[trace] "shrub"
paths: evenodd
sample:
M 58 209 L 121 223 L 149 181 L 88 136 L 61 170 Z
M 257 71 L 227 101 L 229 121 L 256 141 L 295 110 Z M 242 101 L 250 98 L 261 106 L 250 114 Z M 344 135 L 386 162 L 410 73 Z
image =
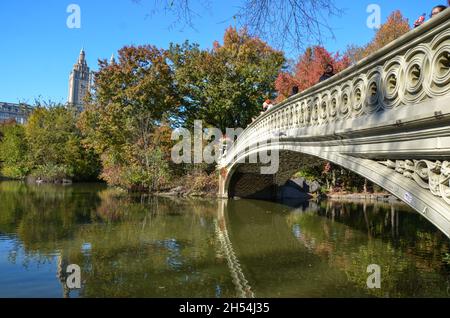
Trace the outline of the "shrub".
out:
M 169 171 L 168 162 L 166 161 L 162 152 L 159 148 L 153 148 L 146 151 L 142 150 L 137 150 L 133 152 L 134 156 L 125 163 L 118 163 L 113 160 L 112 156 L 106 154 L 102 156 L 102 161 L 104 168 L 100 177 L 110 185 L 117 186 L 132 191 L 143 191 L 156 192 L 166 185 L 169 177 Z
M 44 182 L 61 182 L 65 179 L 69 179 L 73 177 L 73 173 L 70 168 L 64 165 L 55 165 L 50 163 L 48 164 L 38 166 L 32 171 L 31 176 Z
M 196 171 L 186 176 L 186 186 L 187 190 L 191 193 L 216 193 L 218 190 L 218 174 L 214 173 L 208 174 L 202 171 Z

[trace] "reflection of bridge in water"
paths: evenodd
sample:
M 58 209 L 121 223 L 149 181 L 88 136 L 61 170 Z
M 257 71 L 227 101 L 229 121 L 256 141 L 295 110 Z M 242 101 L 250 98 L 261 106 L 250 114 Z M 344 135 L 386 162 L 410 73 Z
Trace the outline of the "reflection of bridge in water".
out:
M 239 260 L 234 249 L 229 235 L 227 217 L 226 213 L 228 201 L 222 200 L 218 202 L 218 211 L 215 223 L 216 236 L 220 244 L 222 254 L 225 258 L 237 293 L 237 297 L 242 298 L 254 298 L 255 295 L 249 282 L 246 278 Z M 368 207 L 389 209 L 391 212 L 386 214 L 386 222 L 390 222 L 392 237 L 399 237 L 399 214 L 397 208 L 405 207 L 402 203 L 390 202 L 391 203 L 381 202 L 371 202 L 361 201 L 362 211 L 366 225 L 367 231 L 367 237 L 371 239 L 372 235 L 370 218 L 368 214 Z M 301 215 L 311 213 L 315 214 L 320 212 L 320 204 L 312 201 L 301 204 L 297 203 L 297 207 L 286 205 L 285 207 L 290 209 L 290 215 Z M 338 202 L 343 201 L 327 201 L 324 210 L 325 215 L 332 223 L 336 222 L 337 218 L 346 213 L 345 203 L 341 207 Z M 314 250 L 314 244 L 300 234 L 293 233 L 293 236 L 302 241 L 302 243 L 310 251 Z
M 217 238 L 221 246 L 221 255 L 225 256 L 236 292 L 239 297 L 265 297 L 270 294 L 280 297 L 310 297 L 328 295 L 332 297 L 367 296 L 385 297 L 390 292 L 394 297 L 403 295 L 398 288 L 405 277 L 414 285 L 421 286 L 427 275 L 434 275 L 432 280 L 436 285 L 423 285 L 432 290 L 436 287 L 440 288 L 439 293 L 444 293 L 438 279 L 441 261 L 440 252 L 448 249 L 448 243 L 444 235 L 403 204 L 378 202 L 312 202 L 296 207 L 252 200 L 230 200 L 219 202 L 216 223 Z M 367 264 L 382 264 L 384 271 L 385 283 L 383 291 L 370 291 L 366 290 Z M 422 244 L 425 237 L 427 244 Z
M 255 296 L 251 289 L 251 287 L 243 272 L 240 264 L 233 249 L 231 241 L 228 234 L 226 217 L 225 213 L 227 201 L 223 200 L 219 201 L 218 216 L 215 222 L 216 234 L 221 246 L 222 251 L 227 261 L 232 279 L 237 291 L 239 298 L 254 298 Z

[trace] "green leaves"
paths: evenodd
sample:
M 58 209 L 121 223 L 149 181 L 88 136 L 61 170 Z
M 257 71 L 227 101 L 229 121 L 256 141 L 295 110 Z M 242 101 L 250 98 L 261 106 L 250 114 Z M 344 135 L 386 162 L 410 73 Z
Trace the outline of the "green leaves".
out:
M 9 124 L 1 127 L 0 130 L 0 160 L 1 174 L 7 177 L 15 179 L 22 179 L 28 174 L 27 158 L 27 145 L 25 141 L 25 134 L 24 127 L 16 124 Z
M 32 113 L 26 125 L 9 124 L 0 127 L 2 137 L 0 141 L 0 161 L 2 165 L 1 174 L 9 178 L 22 179 L 30 175 L 48 182 L 61 181 L 65 178 L 72 178 L 76 180 L 96 180 L 99 173 L 99 165 L 98 158 L 92 150 L 87 149 L 83 146 L 81 134 L 76 125 L 77 117 L 73 111 L 62 106 L 47 108 L 37 107 Z
M 51 180 L 60 180 L 60 178 L 74 178 L 77 180 L 88 180 L 95 179 L 99 172 L 99 166 L 98 159 L 91 150 L 85 149 L 82 143 L 81 133 L 76 125 L 77 118 L 74 112 L 62 106 L 58 106 L 49 109 L 41 108 L 36 109 L 30 117 L 25 129 L 25 139 L 28 147 L 29 165 L 30 171 L 34 171 L 33 175 Z
M 220 45 L 216 42 L 212 50 L 200 50 L 197 45 L 186 42 L 182 45 L 172 45 L 169 51 L 169 57 L 173 65 L 176 81 L 176 87 L 182 98 L 182 111 L 185 127 L 191 127 L 194 120 L 203 120 L 207 124 L 221 129 L 242 127 L 246 127 L 261 110 L 264 100 L 275 97 L 274 81 L 285 63 L 284 53 L 273 49 L 260 39 L 250 36 L 245 29 L 239 31 L 233 28 L 229 28 L 224 35 L 224 44 Z

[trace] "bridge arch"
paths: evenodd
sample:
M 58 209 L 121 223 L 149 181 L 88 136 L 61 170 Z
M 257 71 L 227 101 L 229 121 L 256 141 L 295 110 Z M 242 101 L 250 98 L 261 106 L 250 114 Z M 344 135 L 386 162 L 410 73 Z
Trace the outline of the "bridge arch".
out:
M 389 166 L 394 162 L 373 160 L 334 152 L 328 152 L 316 147 L 301 146 L 287 142 L 281 142 L 277 144 L 273 144 L 248 150 L 237 158 L 227 169 L 228 173 L 222 176 L 220 191 L 225 198 L 240 196 L 236 188 L 236 180 L 239 174 L 250 173 L 250 178 L 247 186 L 259 188 L 258 182 L 270 186 L 271 181 L 275 191 L 276 186 L 282 186 L 305 161 L 296 159 L 306 155 L 310 158 L 319 158 L 333 163 L 359 175 L 371 181 L 384 189 L 399 199 L 419 213 L 450 238 L 450 205 L 427 188 L 416 181 L 418 176 L 407 177 L 399 172 L 399 167 L 403 165 L 396 162 L 395 167 Z M 262 152 L 272 151 L 276 148 L 279 152 L 280 160 L 279 172 L 275 175 L 263 175 L 258 172 L 261 165 L 247 163 L 249 157 Z M 414 173 L 421 174 L 424 161 L 415 160 L 418 170 Z M 243 197 L 261 198 L 257 196 L 248 196 L 244 193 Z M 254 179 L 255 176 L 261 178 L 259 181 Z M 402 169 L 408 169 L 404 165 Z M 267 193 L 260 193 L 266 196 Z M 245 170 L 240 170 L 243 166 Z M 392 169 L 396 168 L 397 172 Z

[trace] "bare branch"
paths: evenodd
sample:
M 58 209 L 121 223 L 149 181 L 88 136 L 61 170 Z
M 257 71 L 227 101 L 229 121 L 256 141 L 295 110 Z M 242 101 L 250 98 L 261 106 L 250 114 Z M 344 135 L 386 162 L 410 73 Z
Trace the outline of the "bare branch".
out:
M 310 44 L 321 44 L 326 37 L 334 38 L 333 28 L 328 24 L 331 17 L 342 15 L 343 11 L 337 7 L 334 0 L 243 0 L 243 6 L 239 8 L 234 16 L 242 27 L 246 27 L 249 32 L 264 39 L 280 49 L 290 49 L 294 51 L 302 51 Z M 201 14 L 193 10 L 194 2 L 200 9 L 209 9 L 212 0 L 153 0 L 153 6 L 152 15 L 160 10 L 173 15 L 175 19 L 173 24 L 180 28 L 187 27 L 194 28 L 194 20 L 201 17 Z M 140 3 L 145 0 L 131 0 L 136 3 Z
M 269 41 L 274 45 L 281 49 L 289 48 L 297 51 L 301 51 L 310 43 L 321 44 L 326 36 L 334 37 L 333 29 L 328 22 L 331 16 L 339 16 L 344 12 L 336 6 L 334 0 L 246 0 L 243 7 L 239 9 L 238 17 L 242 26 L 247 27 L 252 34 L 257 35 Z

